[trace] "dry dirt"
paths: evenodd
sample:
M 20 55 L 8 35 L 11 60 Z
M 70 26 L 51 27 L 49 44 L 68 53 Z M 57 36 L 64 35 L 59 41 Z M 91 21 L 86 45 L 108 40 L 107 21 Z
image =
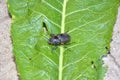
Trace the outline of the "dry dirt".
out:
M 5 0 L 0 0 L 0 80 L 18 80 L 18 78 L 15 64 L 13 58 L 12 51 L 12 47 L 10 35 L 10 31 L 11 19 L 8 14 L 7 5 Z M 120 80 L 120 8 L 119 6 L 119 11 L 116 23 L 114 28 L 113 37 L 113 41 L 111 43 L 111 54 L 104 58 L 105 62 L 105 65 L 108 65 L 108 70 L 107 72 L 104 80 Z

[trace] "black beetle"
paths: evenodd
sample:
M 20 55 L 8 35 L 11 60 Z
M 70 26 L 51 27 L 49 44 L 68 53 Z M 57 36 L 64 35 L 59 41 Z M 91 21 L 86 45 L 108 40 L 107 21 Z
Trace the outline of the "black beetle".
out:
M 68 43 L 69 41 L 70 43 L 70 35 L 66 33 L 63 33 L 59 34 L 55 34 L 57 35 L 53 34 L 49 35 L 52 37 L 48 39 L 48 43 L 55 46 L 54 50 L 55 49 L 56 49 L 58 45 L 63 45 Z

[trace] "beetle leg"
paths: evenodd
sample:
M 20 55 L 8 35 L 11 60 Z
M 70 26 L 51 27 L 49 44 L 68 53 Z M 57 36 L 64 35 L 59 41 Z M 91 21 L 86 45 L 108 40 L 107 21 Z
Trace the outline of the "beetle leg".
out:
M 52 50 L 56 50 L 58 46 L 56 44 Z
M 54 37 L 56 35 L 54 34 L 50 34 L 51 37 Z
M 69 47 L 64 46 L 65 49 L 69 51 L 71 51 L 71 49 L 67 48 Z

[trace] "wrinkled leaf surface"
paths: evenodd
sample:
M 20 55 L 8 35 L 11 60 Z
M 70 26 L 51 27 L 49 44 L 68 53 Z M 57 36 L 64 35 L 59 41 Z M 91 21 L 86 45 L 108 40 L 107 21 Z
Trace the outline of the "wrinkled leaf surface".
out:
M 102 67 L 103 62 L 102 61 L 102 56 L 108 53 L 109 49 L 112 32 L 116 17 L 117 13 L 118 6 L 119 0 L 8 0 L 8 7 L 10 12 L 12 16 L 12 23 L 11 32 L 13 43 L 13 52 L 15 56 L 18 71 L 20 75 L 21 80 L 103 80 L 106 69 L 105 67 Z M 64 45 L 60 46 L 55 50 L 51 50 L 55 47 L 53 45 L 49 45 L 48 43 L 47 36 L 49 39 L 51 33 L 55 34 L 64 33 L 66 32 L 71 36 L 71 40 L 69 44 Z

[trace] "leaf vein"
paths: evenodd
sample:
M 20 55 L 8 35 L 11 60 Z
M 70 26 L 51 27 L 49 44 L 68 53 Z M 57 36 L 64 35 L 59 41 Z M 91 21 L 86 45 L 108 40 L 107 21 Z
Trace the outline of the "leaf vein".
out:
M 50 19 L 48 18 L 43 14 L 37 11 L 35 11 L 31 9 L 33 12 L 39 14 L 47 19 L 52 23 L 55 25 L 56 25 L 56 27 L 60 28 L 60 25 L 56 23 Z
M 47 1 L 43 0 L 44 3 L 53 9 L 60 13 L 62 13 L 60 10 L 53 6 L 49 3 Z
M 56 1 L 58 2 L 63 6 L 62 2 L 61 2 L 58 0 Z
M 58 80 L 62 80 L 63 74 L 62 75 L 63 71 L 62 73 L 63 65 L 63 57 L 64 49 L 62 45 L 60 48 L 59 62 L 59 73 L 58 77 L 59 75 Z M 62 15 L 61 28 L 61 33 L 64 33 L 65 29 L 65 17 L 66 9 L 66 5 L 68 0 L 64 0 L 63 5 Z
M 46 60 L 47 59 L 51 62 L 57 67 L 58 67 L 56 63 L 51 59 L 45 55 L 44 54 L 40 54 L 43 55 L 45 58 L 46 56 Z
M 85 71 L 81 73 L 73 80 L 76 80 L 82 76 L 89 68 L 88 66 L 88 68 L 84 70 Z
M 70 33 L 84 26 L 97 21 L 103 18 L 104 16 L 101 17 L 92 21 L 90 21 L 87 23 L 77 27 L 68 32 L 69 33 Z
M 100 5 L 104 4 L 105 3 L 100 3 L 102 4 L 93 5 L 86 8 L 80 10 L 76 10 L 68 13 L 67 12 L 66 17 L 75 13 L 82 11 L 89 10 L 89 8 Z
M 85 58 L 88 54 L 89 52 L 85 54 L 82 58 L 77 60 L 74 62 L 68 64 L 63 67 L 63 69 L 67 68 L 69 65 L 78 63 L 79 62 Z

